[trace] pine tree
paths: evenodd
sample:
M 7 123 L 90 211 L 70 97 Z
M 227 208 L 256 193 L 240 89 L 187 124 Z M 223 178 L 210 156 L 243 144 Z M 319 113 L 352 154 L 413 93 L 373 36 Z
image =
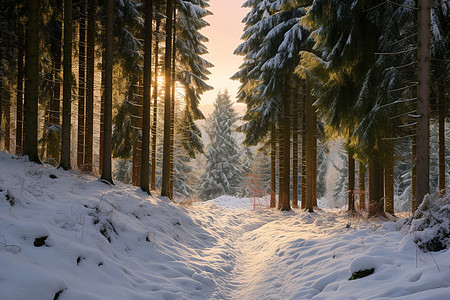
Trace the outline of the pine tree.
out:
M 200 179 L 200 183 L 198 188 L 201 198 L 205 200 L 214 198 L 221 195 L 234 195 L 242 179 L 241 174 L 242 174 L 239 150 L 238 146 L 232 135 L 233 128 L 236 121 L 236 114 L 233 109 L 229 94 L 227 91 L 218 94 L 215 103 L 215 109 L 210 120 L 211 125 L 209 134 L 211 141 L 206 154 L 207 160 L 207 164 L 205 172 Z

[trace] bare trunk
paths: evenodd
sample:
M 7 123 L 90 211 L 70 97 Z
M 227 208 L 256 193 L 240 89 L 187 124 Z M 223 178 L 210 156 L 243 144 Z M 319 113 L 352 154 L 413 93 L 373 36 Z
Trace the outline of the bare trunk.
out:
M 365 192 L 366 189 L 365 184 L 366 170 L 366 166 L 364 162 L 360 161 L 359 164 L 359 200 L 360 210 L 364 210 L 366 209 L 365 196 L 366 193 Z
M 150 113 L 151 91 L 151 66 L 152 44 L 152 20 L 153 0 L 145 0 L 145 27 L 144 38 L 145 36 L 144 45 L 144 70 L 143 93 L 143 104 L 142 109 L 143 113 L 142 118 L 142 148 L 141 165 L 140 188 L 146 193 L 150 194 L 150 172 L 149 168 L 150 128 Z
M 285 82 L 286 90 L 283 101 L 284 112 L 283 125 L 283 158 L 282 162 L 283 168 L 283 176 L 281 204 L 281 211 L 287 211 L 291 210 L 290 203 L 290 173 L 291 169 L 290 167 L 291 157 L 290 153 L 291 147 L 290 148 L 291 136 L 291 121 L 290 104 L 292 96 L 292 90 L 288 83 L 287 79 Z
M 10 111 L 11 103 L 11 95 L 10 88 L 7 86 L 3 88 L 3 103 L 5 119 L 5 133 L 4 131 L 5 137 L 5 151 L 10 152 L 11 128 L 11 109 Z
M 418 206 L 416 198 L 417 175 L 416 160 L 416 144 L 414 139 L 412 139 L 412 174 L 411 183 L 412 203 L 412 212 L 414 213 Z
M 173 9 L 173 19 L 172 42 L 172 64 L 171 83 L 172 87 L 171 100 L 171 105 L 172 111 L 171 109 L 170 144 L 170 170 L 169 191 L 169 195 L 170 199 L 173 199 L 173 192 L 174 186 L 173 188 L 174 156 L 174 147 L 175 125 L 175 93 L 176 67 L 175 62 L 176 64 L 176 2 L 174 2 Z
M 70 154 L 71 144 L 71 99 L 72 75 L 72 4 L 72 0 L 64 0 L 64 45 L 63 50 L 64 54 L 63 63 L 63 104 L 62 127 L 62 135 L 61 152 L 60 167 L 66 170 L 71 170 Z
M 79 31 L 79 42 L 78 55 L 79 59 L 78 78 L 78 111 L 77 154 L 77 163 L 78 169 L 84 170 L 85 160 L 84 162 L 85 154 L 85 106 L 86 74 L 86 6 L 86 2 L 83 0 L 79 2 L 80 8 Z
M 299 141 L 298 136 L 299 132 L 298 131 L 299 127 L 298 104 L 298 99 L 293 97 L 292 102 L 292 128 L 293 140 L 292 138 L 293 144 L 293 153 L 292 158 L 293 156 L 292 175 L 292 192 L 293 196 L 292 203 L 293 208 L 298 208 L 298 167 L 299 163 L 298 158 L 298 147 Z M 296 92 L 295 95 L 299 95 Z
M 25 37 L 25 33 L 22 26 L 19 24 L 18 37 L 18 51 L 17 74 L 17 79 L 16 112 L 16 154 L 21 155 L 23 151 L 23 106 L 24 84 L 24 51 L 25 45 L 24 41 Z
M 164 136 L 163 159 L 162 182 L 161 196 L 170 197 L 170 151 L 171 115 L 172 111 L 171 102 L 171 75 L 172 37 L 172 29 L 173 0 L 167 0 L 166 21 L 166 37 L 165 60 L 165 95 L 164 104 L 165 108 L 164 115 Z
M 88 17 L 87 40 L 86 79 L 86 101 L 85 136 L 85 153 L 84 162 L 86 171 L 91 172 L 93 171 L 93 134 L 94 112 L 94 87 L 95 65 L 95 50 L 96 28 L 96 11 L 97 5 L 96 0 L 89 0 Z M 107 103 L 107 95 L 108 74 L 105 73 L 105 127 L 105 131 L 109 129 L 106 128 L 106 119 L 108 112 L 106 107 Z M 105 49 L 106 67 L 107 68 L 109 63 L 107 60 L 107 49 Z M 108 34 L 105 29 L 106 39 L 108 39 Z M 105 12 L 106 18 L 108 17 L 108 12 Z M 104 132 L 105 138 L 106 140 L 106 132 Z M 103 149 L 103 154 L 105 153 L 105 149 Z M 106 45 L 108 45 L 108 41 L 106 41 Z M 108 72 L 106 68 L 104 72 Z M 107 21 L 105 26 L 108 26 Z M 104 157 L 103 160 L 108 159 Z M 105 145 L 105 140 L 103 144 Z
M 283 165 L 284 159 L 284 153 L 283 132 L 283 125 L 284 125 L 281 121 L 278 125 L 278 138 L 277 136 L 278 144 L 278 198 L 277 209 L 281 209 L 281 205 L 283 200 L 283 186 L 284 186 L 283 182 L 284 182 L 283 178 L 284 172 L 283 170 L 284 164 Z
M 425 195 L 429 192 L 429 130 L 430 108 L 430 35 L 430 0 L 419 0 L 418 3 L 419 10 L 418 44 L 417 69 L 418 69 L 418 100 L 417 113 L 420 117 L 417 120 L 416 143 L 416 164 L 417 172 L 416 199 L 417 205 L 421 204 Z
M 309 212 L 313 212 L 314 200 L 315 196 L 313 193 L 313 186 L 315 181 L 313 177 L 314 177 L 314 153 L 313 144 L 314 140 L 313 127 L 316 127 L 312 103 L 311 88 L 310 84 L 307 79 L 306 84 L 306 95 L 307 99 L 306 104 L 306 147 L 306 202 L 305 207 Z
M 369 203 L 368 216 L 372 217 L 384 214 L 383 213 L 383 196 L 384 192 L 383 185 L 383 169 L 381 163 L 381 159 L 373 154 L 371 154 L 369 158 Z
M 156 22 L 156 33 L 155 37 L 156 37 L 155 43 L 154 54 L 154 78 L 153 101 L 153 114 L 151 134 L 152 138 L 151 145 L 152 149 L 151 158 L 151 189 L 154 190 L 156 189 L 156 165 L 157 131 L 157 124 L 158 102 L 158 80 L 159 58 L 159 39 L 158 35 L 160 30 L 161 19 L 157 17 Z M 159 4 L 156 9 L 158 12 L 159 8 Z
M 385 205 L 384 206 L 384 211 L 389 214 L 394 215 L 394 142 L 391 140 L 385 141 L 387 146 L 387 150 L 385 163 L 384 180 L 384 189 L 385 193 L 384 198 Z
M 445 83 L 443 79 L 442 82 L 439 86 L 439 110 L 438 108 L 439 114 L 439 190 L 445 194 L 446 184 L 445 160 L 445 118 L 447 110 L 445 103 Z
M 271 165 L 271 193 L 270 204 L 270 208 L 275 208 L 276 206 L 276 128 L 275 124 L 272 124 L 271 129 L 271 138 L 270 143 L 271 147 L 270 151 Z
M 348 211 L 355 211 L 355 199 L 354 195 L 355 179 L 355 161 L 354 156 L 353 158 L 354 153 L 352 149 L 348 149 Z
M 27 63 L 26 74 L 27 82 L 25 98 L 25 120 L 26 120 L 24 129 L 25 135 L 24 154 L 28 156 L 30 160 L 37 163 L 41 163 L 38 153 L 38 109 L 39 87 L 39 18 L 40 0 L 31 0 L 27 2 L 28 8 L 28 28 L 29 32 L 27 38 Z
M 307 142 L 306 127 L 306 102 L 307 98 L 306 91 L 306 84 L 305 82 L 303 92 L 304 90 L 304 94 L 302 98 L 302 112 L 301 110 L 302 118 L 301 139 L 302 139 L 301 146 L 302 163 L 301 178 L 301 208 L 304 209 L 306 208 L 306 160 L 307 162 L 306 155 L 306 146 Z

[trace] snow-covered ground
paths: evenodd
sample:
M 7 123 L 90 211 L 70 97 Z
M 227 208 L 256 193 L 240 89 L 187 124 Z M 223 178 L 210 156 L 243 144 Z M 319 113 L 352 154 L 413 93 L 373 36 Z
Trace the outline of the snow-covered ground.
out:
M 360 218 L 349 218 L 345 212 L 322 209 L 310 214 L 302 211 L 281 212 L 264 209 L 263 204 L 255 210 L 251 199 L 238 199 L 224 196 L 211 201 L 184 206 L 173 204 L 166 200 L 147 196 L 134 187 L 118 183 L 114 186 L 109 186 L 89 176 L 66 172 L 47 166 L 39 166 L 0 152 L 0 299 L 66 300 L 73 299 L 282 299 L 450 299 L 450 251 L 422 253 L 413 241 L 414 237 L 397 230 L 395 222 L 367 221 Z M 374 273 L 364 278 L 349 281 L 352 271 L 374 268 Z

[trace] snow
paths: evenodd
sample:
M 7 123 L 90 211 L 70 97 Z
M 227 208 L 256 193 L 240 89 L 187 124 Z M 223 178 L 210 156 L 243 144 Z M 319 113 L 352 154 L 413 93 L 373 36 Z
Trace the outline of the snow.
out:
M 222 196 L 214 200 L 182 206 L 157 197 L 144 194 L 135 187 L 118 183 L 114 186 L 109 186 L 88 175 L 62 171 L 46 165 L 40 166 L 0 152 L 0 299 L 58 299 L 62 300 L 87 299 L 348 299 L 447 299 L 450 294 L 450 251 L 423 253 L 414 242 L 414 233 L 398 230 L 398 223 L 352 217 L 339 210 L 318 209 L 313 214 L 298 210 L 287 212 L 274 211 L 261 207 L 253 211 L 252 199 L 239 199 L 229 196 Z M 363 278 L 349 281 L 352 272 L 368 266 L 376 269 L 373 274 Z M 41 237 L 42 245 L 38 247 L 33 244 Z

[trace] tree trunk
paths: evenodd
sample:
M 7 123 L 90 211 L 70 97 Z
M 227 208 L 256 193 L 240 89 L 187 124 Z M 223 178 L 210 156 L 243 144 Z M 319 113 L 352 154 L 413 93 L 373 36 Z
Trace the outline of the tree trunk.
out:
M 88 15 L 87 42 L 86 77 L 86 101 L 85 136 L 85 152 L 84 163 L 86 167 L 85 170 L 89 172 L 93 172 L 93 134 L 94 112 L 94 87 L 95 65 L 95 50 L 96 28 L 96 11 L 97 5 L 96 0 L 90 0 L 89 2 Z M 106 107 L 107 97 L 106 85 L 110 83 L 107 82 L 107 75 L 105 72 L 105 114 L 109 114 Z M 106 68 L 109 64 L 106 57 Z M 107 18 L 109 13 L 105 12 Z M 105 56 L 107 57 L 106 53 L 107 49 L 105 49 Z M 103 154 L 105 154 L 105 149 L 103 149 Z M 105 30 L 106 38 L 108 38 Z M 108 45 L 108 41 L 106 41 L 106 45 Z M 102 166 L 102 174 L 104 168 Z M 108 130 L 105 125 L 105 130 Z M 104 120 L 105 124 L 106 120 Z
M 359 164 L 359 200 L 360 210 L 364 210 L 366 209 L 365 196 L 365 182 L 366 170 L 366 166 L 364 162 L 360 161 Z
M 445 158 L 445 118 L 447 110 L 445 103 L 445 83 L 443 79 L 439 87 L 439 110 L 438 108 L 439 116 L 439 190 L 445 194 L 446 185 Z
M 53 95 L 50 104 L 50 110 L 49 123 L 52 128 L 51 133 L 49 137 L 48 147 L 48 151 L 47 155 L 51 158 L 57 161 L 59 156 L 61 133 L 58 128 L 60 127 L 60 111 L 61 89 L 61 78 L 60 74 L 61 70 L 61 41 L 62 37 L 61 32 L 58 31 L 58 34 L 55 36 L 56 42 L 55 50 L 53 56 L 53 80 L 52 89 Z
M 416 144 L 416 162 L 417 174 L 416 199 L 417 205 L 421 204 L 425 195 L 429 192 L 429 130 L 430 108 L 430 0 L 419 0 L 418 3 L 419 10 L 418 17 L 418 54 L 417 58 L 418 80 L 418 100 L 417 113 L 420 117 L 417 118 Z
M 306 104 L 306 150 L 306 202 L 305 207 L 309 212 L 313 212 L 313 208 L 315 195 L 313 193 L 313 186 L 315 181 L 313 177 L 314 175 L 314 156 L 313 141 L 314 137 L 313 132 L 313 127 L 316 126 L 315 121 L 312 103 L 311 88 L 310 83 L 307 79 L 306 84 L 306 95 L 307 99 Z
M 38 109 L 39 87 L 39 18 L 40 0 L 31 0 L 27 2 L 28 8 L 28 28 L 29 30 L 27 46 L 27 64 L 26 73 L 27 83 L 25 107 L 25 126 L 24 130 L 25 134 L 24 154 L 28 156 L 30 160 L 37 163 L 41 163 L 38 153 Z
M 79 30 L 79 42 L 78 55 L 79 59 L 78 80 L 78 130 L 77 134 L 78 139 L 77 144 L 77 163 L 78 169 L 84 170 L 85 166 L 85 160 L 84 162 L 85 154 L 85 106 L 86 74 L 86 8 L 86 4 L 85 0 L 81 0 L 79 3 L 80 7 Z
M 59 166 L 65 170 L 71 170 L 70 154 L 71 146 L 70 147 L 71 139 L 71 98 L 72 76 L 72 0 L 64 0 L 64 45 L 63 50 L 64 54 L 63 65 L 63 105 L 62 128 L 61 158 Z
M 153 101 L 153 114 L 151 134 L 152 138 L 151 145 L 152 149 L 151 158 L 151 189 L 154 190 L 156 189 L 156 165 L 157 131 L 157 124 L 158 102 L 158 80 L 159 58 L 159 33 L 160 29 L 161 19 L 158 17 L 156 20 L 156 24 L 154 56 L 155 61 L 154 62 L 154 78 Z M 159 4 L 156 5 L 156 11 L 159 11 Z
M 369 203 L 368 216 L 372 217 L 384 214 L 383 213 L 383 169 L 381 163 L 380 158 L 374 154 L 370 154 L 369 159 Z
M 312 173 L 312 179 L 313 181 L 312 186 L 313 192 L 312 190 L 313 198 L 313 206 L 317 208 L 317 141 L 318 137 L 317 124 L 317 116 L 315 111 L 313 108 L 312 112 L 313 116 L 312 127 L 312 155 L 313 159 L 312 168 L 313 166 Z M 312 98 L 311 106 L 314 101 Z
M 412 174 L 411 183 L 412 203 L 412 213 L 414 213 L 417 208 L 418 204 L 417 203 L 416 191 L 417 181 L 417 177 L 416 158 L 416 144 L 414 139 L 412 139 Z
M 298 104 L 298 99 L 292 99 L 292 119 L 293 149 L 293 153 L 292 158 L 293 156 L 292 175 L 292 189 L 293 199 L 292 198 L 293 205 L 292 203 L 293 208 L 298 208 L 298 164 L 299 166 L 298 157 L 298 131 L 299 127 Z
M 150 189 L 149 182 L 150 184 L 149 156 L 150 140 L 149 142 L 150 134 L 150 113 L 151 91 L 151 66 L 152 44 L 152 20 L 153 0 L 145 0 L 145 30 L 144 34 L 145 38 L 144 43 L 144 71 L 143 94 L 143 99 L 142 132 L 142 145 L 140 186 L 143 191 L 150 194 Z
M 111 141 L 112 133 L 112 79 L 113 57 L 113 42 L 114 8 L 114 0 L 106 0 L 105 5 L 106 26 L 105 31 L 105 64 L 105 100 L 104 123 L 104 136 L 103 157 L 102 172 L 101 179 L 107 181 L 111 184 L 113 184 L 112 173 Z M 92 151 L 91 153 L 90 163 L 92 171 Z M 85 163 L 89 163 L 88 158 Z
M 9 86 L 5 86 L 2 91 L 3 95 L 3 103 L 5 119 L 5 133 L 4 131 L 5 137 L 5 149 L 8 153 L 12 150 L 10 148 L 11 134 L 11 109 L 10 111 L 11 103 L 11 94 Z
M 354 151 L 353 150 L 349 148 L 347 152 L 348 152 L 348 211 L 355 211 L 355 199 L 354 195 L 355 179 L 355 160 L 353 156 L 354 155 Z M 349 140 L 347 142 L 349 145 Z
M 174 148 L 175 126 L 175 94 L 176 72 L 176 13 L 176 2 L 174 2 L 173 9 L 173 19 L 172 42 L 172 62 L 171 83 L 172 87 L 171 98 L 171 124 L 170 129 L 171 127 L 170 138 L 170 170 L 169 191 L 169 195 L 170 199 L 173 199 L 173 179 L 174 173 L 173 175 L 174 169 Z
M 284 170 L 283 172 L 284 163 L 283 165 L 284 159 L 284 149 L 283 136 L 284 126 L 283 122 L 279 122 L 278 127 L 278 138 L 277 136 L 278 144 L 278 198 L 277 209 L 280 210 L 282 205 L 283 193 L 284 179 L 283 181 Z
M 271 124 L 271 138 L 270 142 L 271 148 L 270 147 L 271 168 L 271 189 L 270 204 L 270 208 L 275 208 L 276 206 L 276 128 L 275 124 Z
M 281 204 L 281 211 L 291 211 L 290 202 L 290 173 L 291 169 L 290 167 L 291 157 L 290 153 L 291 147 L 290 148 L 291 136 L 291 115 L 290 111 L 291 107 L 290 103 L 292 98 L 292 89 L 289 84 L 287 79 L 285 83 L 286 90 L 283 101 L 284 112 L 284 116 L 282 121 L 284 130 L 283 131 L 283 158 L 282 162 L 283 168 L 283 176 Z
M 166 23 L 166 36 L 165 59 L 165 95 L 164 104 L 165 108 L 164 115 L 164 137 L 163 158 L 162 179 L 162 183 L 161 196 L 170 197 L 170 139 L 171 127 L 170 129 L 171 121 L 170 123 L 172 110 L 171 103 L 171 75 L 172 37 L 172 24 L 173 4 L 173 0 L 167 0 Z
M 105 49 L 102 48 L 102 65 L 101 80 L 101 84 L 100 111 L 100 126 L 99 157 L 99 169 L 103 169 L 103 155 L 104 135 L 104 123 L 105 101 L 105 68 L 104 68 L 106 64 L 105 59 Z M 103 45 L 104 44 L 106 44 L 105 39 L 106 39 L 105 35 L 105 31 L 103 31 L 101 36 Z M 105 27 L 105 22 L 104 18 L 101 18 L 101 21 L 102 27 Z M 135 183 L 136 186 L 139 183 Z
M 386 158 L 385 162 L 384 181 L 384 191 L 385 189 L 384 202 L 385 202 L 384 211 L 389 214 L 394 215 L 394 143 L 391 139 L 387 141 L 385 141 L 387 148 Z
M 306 146 L 307 142 L 306 127 L 306 102 L 307 98 L 306 91 L 306 83 L 305 81 L 303 92 L 304 90 L 304 94 L 302 98 L 302 107 L 301 111 L 302 117 L 301 140 L 302 138 L 301 147 L 302 162 L 301 179 L 301 208 L 304 209 L 306 208 L 306 163 L 307 159 L 306 158 Z
M 24 41 L 25 37 L 25 33 L 23 28 L 19 23 L 18 38 L 18 50 L 17 73 L 17 78 L 16 113 L 16 154 L 21 155 L 23 151 L 23 106 L 24 84 L 24 51 L 25 45 Z

